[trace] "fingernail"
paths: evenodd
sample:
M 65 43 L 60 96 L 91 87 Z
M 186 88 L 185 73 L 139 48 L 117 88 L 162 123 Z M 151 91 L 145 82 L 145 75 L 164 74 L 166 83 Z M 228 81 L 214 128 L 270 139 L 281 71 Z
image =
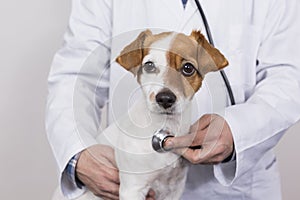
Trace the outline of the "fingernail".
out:
M 172 149 L 174 145 L 172 141 L 170 140 L 172 139 L 167 139 L 164 143 L 164 147 L 167 151 L 168 150 Z

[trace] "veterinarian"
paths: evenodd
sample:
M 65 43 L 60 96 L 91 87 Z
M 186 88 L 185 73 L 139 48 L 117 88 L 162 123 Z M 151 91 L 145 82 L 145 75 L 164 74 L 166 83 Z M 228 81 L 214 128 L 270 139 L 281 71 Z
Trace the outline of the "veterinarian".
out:
M 232 107 L 228 101 L 224 116 L 212 113 L 199 112 L 198 119 L 192 127 L 192 134 L 179 138 L 168 139 L 165 145 L 176 153 L 180 153 L 191 163 L 183 199 L 244 200 L 281 200 L 280 181 L 277 166 L 277 161 L 272 149 L 277 144 L 287 128 L 300 119 L 300 63 L 298 50 L 300 46 L 299 0 L 268 0 L 260 1 L 220 0 L 212 1 L 200 0 L 209 23 L 216 47 L 225 55 L 230 65 L 225 69 L 232 88 L 236 104 Z M 61 188 L 65 197 L 71 199 L 78 197 L 88 188 L 96 195 L 105 199 L 118 199 L 119 180 L 112 148 L 97 144 L 95 139 L 101 119 L 101 109 L 108 103 L 113 105 L 112 99 L 115 93 L 108 89 L 116 86 L 125 73 L 112 63 L 115 55 L 141 31 L 147 28 L 168 31 L 182 32 L 188 34 L 194 29 L 199 29 L 205 33 L 203 22 L 194 0 L 125 0 L 73 0 L 69 26 L 64 38 L 64 44 L 55 56 L 49 77 L 49 90 L 46 125 L 48 137 L 59 168 Z M 213 129 L 222 133 L 213 145 L 203 143 L 203 138 Z M 118 94 L 119 98 L 115 113 L 126 112 L 128 101 L 122 102 L 122 94 Z M 201 149 L 193 149 L 187 148 L 192 140 L 195 146 L 203 145 Z M 155 191 L 149 191 L 148 199 L 155 199 Z M 112 109 L 108 109 L 110 123 L 112 119 Z M 85 62 L 91 57 L 89 64 Z M 101 82 L 97 81 L 101 75 Z M 221 130 L 214 127 L 223 127 Z

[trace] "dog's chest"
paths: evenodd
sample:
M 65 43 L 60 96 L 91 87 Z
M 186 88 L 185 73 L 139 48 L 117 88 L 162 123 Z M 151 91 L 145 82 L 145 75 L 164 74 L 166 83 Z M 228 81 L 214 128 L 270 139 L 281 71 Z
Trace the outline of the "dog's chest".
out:
M 184 185 L 186 179 L 187 165 L 182 158 L 177 158 L 179 159 L 175 162 L 174 162 L 172 166 L 169 166 L 161 170 L 154 181 L 151 183 L 151 187 L 156 193 L 156 198 L 157 200 L 164 199 L 169 199 L 170 195 L 174 194 L 174 191 L 181 190 Z

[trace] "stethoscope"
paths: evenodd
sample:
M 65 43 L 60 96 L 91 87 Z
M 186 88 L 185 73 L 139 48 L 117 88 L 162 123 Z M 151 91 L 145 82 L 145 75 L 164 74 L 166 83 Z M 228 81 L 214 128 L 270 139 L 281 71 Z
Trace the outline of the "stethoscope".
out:
M 152 146 L 155 151 L 160 152 L 164 152 L 168 151 L 168 150 L 164 148 L 164 142 L 170 137 L 174 137 L 174 135 L 169 131 L 165 129 L 161 129 L 157 131 L 156 131 L 153 136 L 152 139 Z M 195 0 L 198 10 L 200 13 L 207 35 L 209 43 L 213 46 L 215 46 L 214 43 L 210 29 L 206 16 L 199 1 L 200 0 Z M 229 81 L 226 74 L 224 70 L 220 70 L 220 73 L 225 84 L 227 90 L 231 105 L 235 105 L 235 101 L 231 86 L 230 85 Z

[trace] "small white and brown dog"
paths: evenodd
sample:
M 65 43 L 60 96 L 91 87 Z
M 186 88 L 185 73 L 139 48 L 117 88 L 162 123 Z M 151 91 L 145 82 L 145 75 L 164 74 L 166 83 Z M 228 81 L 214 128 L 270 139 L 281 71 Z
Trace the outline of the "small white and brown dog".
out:
M 157 34 L 152 34 L 151 30 L 146 30 L 139 35 L 134 41 L 124 48 L 116 60 L 121 66 L 135 75 L 143 93 L 143 97 L 134 104 L 125 116 L 122 117 L 102 132 L 97 139 L 101 144 L 108 144 L 114 147 L 116 156 L 116 160 L 120 173 L 120 199 L 127 200 L 144 200 L 150 188 L 155 191 L 157 200 L 173 200 L 180 199 L 184 189 L 187 171 L 187 165 L 184 164 L 181 157 L 171 152 L 159 153 L 153 150 L 151 142 L 152 136 L 157 130 L 164 129 L 168 130 L 176 136 L 188 134 L 191 123 L 190 119 L 191 111 L 191 101 L 194 95 L 200 88 L 205 75 L 209 72 L 221 69 L 228 65 L 227 60 L 217 49 L 210 45 L 203 35 L 198 31 L 194 31 L 188 36 L 181 33 L 165 32 Z M 87 193 L 81 199 L 96 199 L 92 195 Z

